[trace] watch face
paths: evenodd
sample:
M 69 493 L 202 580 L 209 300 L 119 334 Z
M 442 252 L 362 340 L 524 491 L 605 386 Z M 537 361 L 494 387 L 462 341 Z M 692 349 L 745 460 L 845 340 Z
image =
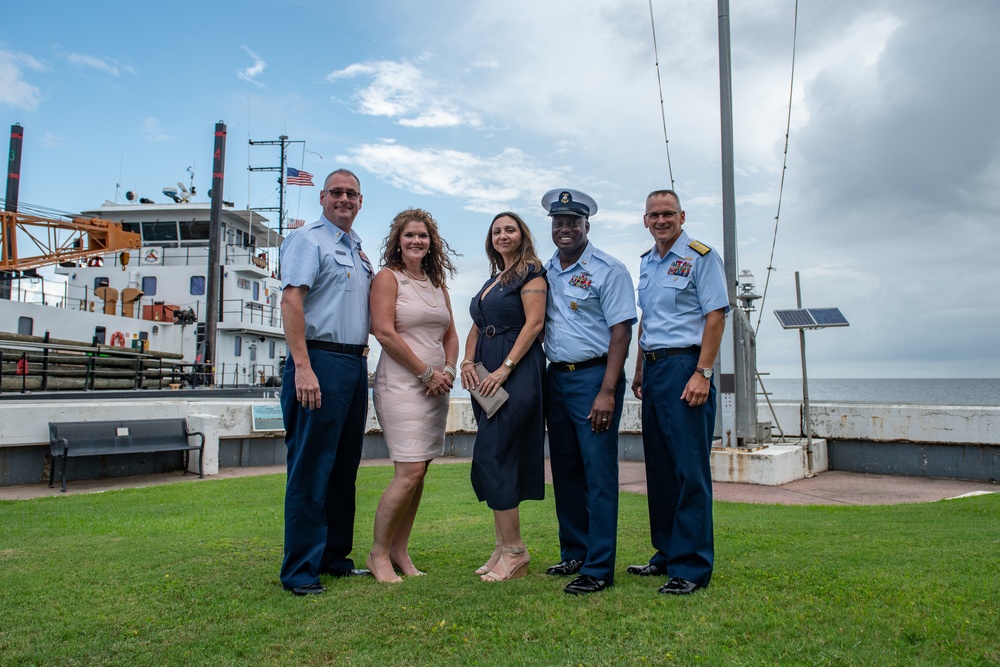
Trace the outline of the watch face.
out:
M 713 369 L 709 368 L 708 368 L 701 370 L 701 374 L 707 379 L 711 379 L 713 375 Z

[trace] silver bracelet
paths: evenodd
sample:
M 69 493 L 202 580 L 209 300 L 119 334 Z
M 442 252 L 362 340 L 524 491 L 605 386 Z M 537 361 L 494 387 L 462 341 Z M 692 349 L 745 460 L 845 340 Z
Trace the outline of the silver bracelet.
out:
M 457 375 L 456 368 L 452 365 L 445 365 L 443 371 L 445 373 L 450 375 L 453 381 Z
M 431 365 L 427 365 L 423 373 L 417 376 L 417 377 L 423 384 L 427 384 L 432 379 L 434 371 L 433 367 Z

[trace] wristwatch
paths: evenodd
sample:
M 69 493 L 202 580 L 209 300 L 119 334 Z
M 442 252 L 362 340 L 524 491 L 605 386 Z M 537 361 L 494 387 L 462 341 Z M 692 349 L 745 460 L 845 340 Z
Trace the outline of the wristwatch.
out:
M 515 362 L 508 358 L 503 362 L 504 367 L 505 366 L 512 371 L 514 370 L 516 366 Z
M 713 368 L 696 368 L 696 373 L 701 375 L 706 378 L 710 380 L 713 376 Z

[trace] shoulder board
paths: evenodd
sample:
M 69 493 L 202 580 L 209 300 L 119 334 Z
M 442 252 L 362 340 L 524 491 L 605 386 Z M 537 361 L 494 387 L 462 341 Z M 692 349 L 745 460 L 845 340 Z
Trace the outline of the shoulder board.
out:
M 640 255 L 641 258 L 646 256 L 656 247 L 654 246 Z
M 688 247 L 692 248 L 697 253 L 702 256 L 707 255 L 711 250 L 711 248 L 700 242 L 696 240 L 692 240 L 688 243 Z

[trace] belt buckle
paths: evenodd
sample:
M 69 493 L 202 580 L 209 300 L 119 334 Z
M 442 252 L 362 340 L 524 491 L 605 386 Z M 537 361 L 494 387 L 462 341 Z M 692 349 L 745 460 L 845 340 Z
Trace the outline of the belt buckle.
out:
M 568 363 L 564 365 L 565 370 L 571 372 L 576 370 L 576 364 L 572 363 Z
M 370 350 L 369 346 L 364 346 L 361 355 L 363 358 L 367 358 L 370 351 Z
M 484 331 L 487 338 L 493 338 L 496 334 L 496 327 L 491 324 L 486 327 Z

